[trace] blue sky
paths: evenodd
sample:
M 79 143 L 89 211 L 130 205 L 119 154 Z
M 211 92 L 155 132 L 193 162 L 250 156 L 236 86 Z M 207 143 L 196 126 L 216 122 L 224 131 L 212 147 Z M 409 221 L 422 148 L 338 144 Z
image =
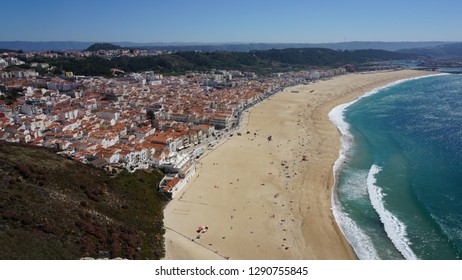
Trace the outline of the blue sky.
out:
M 131 0 L 127 1 L 115 0 L 29 0 L 15 1 L 0 2 L 0 16 L 2 24 L 0 32 L 0 41 L 22 40 L 27 41 L 78 41 L 119 42 L 123 41 L 140 42 L 247 42 L 315 43 L 351 41 L 462 41 L 462 1 L 456 0 L 319 0 L 226 0 L 219 1 L 205 0 Z

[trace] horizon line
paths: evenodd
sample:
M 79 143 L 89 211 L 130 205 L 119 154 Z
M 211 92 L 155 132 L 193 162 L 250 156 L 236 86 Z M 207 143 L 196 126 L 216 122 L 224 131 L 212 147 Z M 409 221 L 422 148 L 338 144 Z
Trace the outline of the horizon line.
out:
M 241 42 L 237 41 L 217 42 L 182 42 L 178 41 L 164 42 L 147 42 L 125 41 L 90 41 L 68 40 L 41 40 L 37 41 L 29 40 L 0 40 L 0 42 L 26 42 L 39 43 L 62 42 L 90 43 L 122 43 L 145 44 L 183 44 L 181 45 L 192 44 L 207 45 L 211 44 L 215 45 L 224 44 L 335 44 L 354 43 L 358 42 L 359 43 L 414 43 L 435 42 L 456 43 L 462 41 L 442 40 L 436 40 L 406 41 L 395 41 L 365 40 L 342 41 L 332 42 Z

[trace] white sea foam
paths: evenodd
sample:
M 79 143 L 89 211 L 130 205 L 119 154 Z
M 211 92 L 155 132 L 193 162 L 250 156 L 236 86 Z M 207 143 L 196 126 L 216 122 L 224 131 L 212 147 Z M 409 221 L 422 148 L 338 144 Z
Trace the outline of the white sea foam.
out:
M 350 149 L 351 145 L 353 142 L 353 137 L 349 130 L 349 125 L 344 119 L 344 115 L 345 109 L 354 102 L 349 102 L 351 103 L 342 104 L 336 107 L 329 112 L 329 117 L 332 123 L 337 127 L 340 132 L 341 136 L 341 148 L 339 153 L 339 157 L 334 164 L 333 169 L 334 175 L 337 176 L 338 170 L 342 167 L 344 162 L 346 158 L 346 154 Z
M 340 210 L 339 201 L 333 197 L 332 200 L 332 209 L 334 217 L 339 225 L 341 230 L 343 234 L 347 239 L 349 243 L 353 248 L 358 258 L 362 260 L 379 260 L 380 258 L 369 236 L 362 230 L 358 226 L 354 220 L 350 218 L 347 214 Z
M 337 185 L 337 177 L 347 159 L 347 154 L 350 150 L 353 143 L 353 137 L 349 130 L 350 126 L 344 119 L 344 112 L 349 106 L 361 99 L 372 95 L 383 89 L 391 87 L 407 81 L 442 75 L 450 75 L 448 74 L 434 74 L 436 75 L 431 75 L 400 80 L 382 87 L 380 87 L 366 93 L 355 100 L 337 106 L 328 113 L 329 117 L 332 123 L 337 127 L 341 134 L 341 148 L 339 152 L 339 157 L 333 165 L 334 181 L 334 185 L 332 189 L 331 202 L 333 214 L 343 234 L 353 248 L 355 252 L 360 259 L 379 259 L 378 254 L 373 245 L 371 240 L 357 225 L 348 215 L 341 210 L 340 202 L 337 197 L 335 192 Z M 414 255 L 411 250 L 411 256 Z
M 342 178 L 342 182 L 347 188 L 338 189 L 339 194 L 342 198 L 342 201 L 359 201 L 357 202 L 365 201 L 369 202 L 369 194 L 368 194 L 366 182 L 369 170 L 350 170 L 346 167 L 344 172 L 348 174 Z
M 359 100 L 359 98 L 351 102 L 339 105 L 329 112 L 329 117 L 331 121 L 338 129 L 341 135 L 341 148 L 339 152 L 339 157 L 334 164 L 333 168 L 334 176 L 334 188 L 332 188 L 331 202 L 333 215 L 343 234 L 353 248 L 358 258 L 364 260 L 376 260 L 380 258 L 369 236 L 358 226 L 354 220 L 349 217 L 346 213 L 341 210 L 340 202 L 334 190 L 337 183 L 337 177 L 347 158 L 347 154 L 350 150 L 353 143 L 353 136 L 349 130 L 350 126 L 344 119 L 344 113 L 348 106 Z M 368 96 L 378 91 L 372 91 L 366 94 Z
M 373 207 L 378 214 L 386 232 L 388 236 L 398 251 L 407 259 L 417 259 L 417 257 L 414 253 L 410 247 L 410 242 L 407 237 L 406 226 L 394 215 L 386 209 L 384 201 L 384 195 L 381 190 L 376 184 L 376 175 L 381 171 L 380 167 L 376 165 L 372 165 L 368 175 L 367 181 L 367 185 L 370 199 Z

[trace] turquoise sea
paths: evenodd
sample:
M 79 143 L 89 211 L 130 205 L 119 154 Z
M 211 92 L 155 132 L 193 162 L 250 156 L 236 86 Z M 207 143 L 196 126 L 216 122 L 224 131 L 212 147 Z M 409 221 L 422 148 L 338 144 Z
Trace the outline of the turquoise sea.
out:
M 368 93 L 357 101 L 336 107 L 329 115 L 332 121 L 341 131 L 343 147 L 335 166 L 336 182 L 332 200 L 334 215 L 342 231 L 360 259 L 462 259 L 462 75 L 454 74 L 446 74 L 401 81 Z

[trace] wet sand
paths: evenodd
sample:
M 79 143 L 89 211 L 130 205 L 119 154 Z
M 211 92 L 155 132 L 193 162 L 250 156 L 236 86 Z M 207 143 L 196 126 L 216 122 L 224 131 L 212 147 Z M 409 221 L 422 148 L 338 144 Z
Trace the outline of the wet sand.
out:
M 344 75 L 325 81 L 288 88 L 254 107 L 244 116 L 240 137 L 236 134 L 207 153 L 198 161 L 196 174 L 183 189 L 167 206 L 164 212 L 166 259 L 356 259 L 354 253 L 335 222 L 331 209 L 331 195 L 334 182 L 332 167 L 339 154 L 340 146 L 339 133 L 329 120 L 328 114 L 335 106 L 351 101 L 373 89 L 401 79 L 431 74 L 427 72 L 406 70 L 399 71 Z M 207 232 L 196 233 L 198 226 L 208 226 Z

